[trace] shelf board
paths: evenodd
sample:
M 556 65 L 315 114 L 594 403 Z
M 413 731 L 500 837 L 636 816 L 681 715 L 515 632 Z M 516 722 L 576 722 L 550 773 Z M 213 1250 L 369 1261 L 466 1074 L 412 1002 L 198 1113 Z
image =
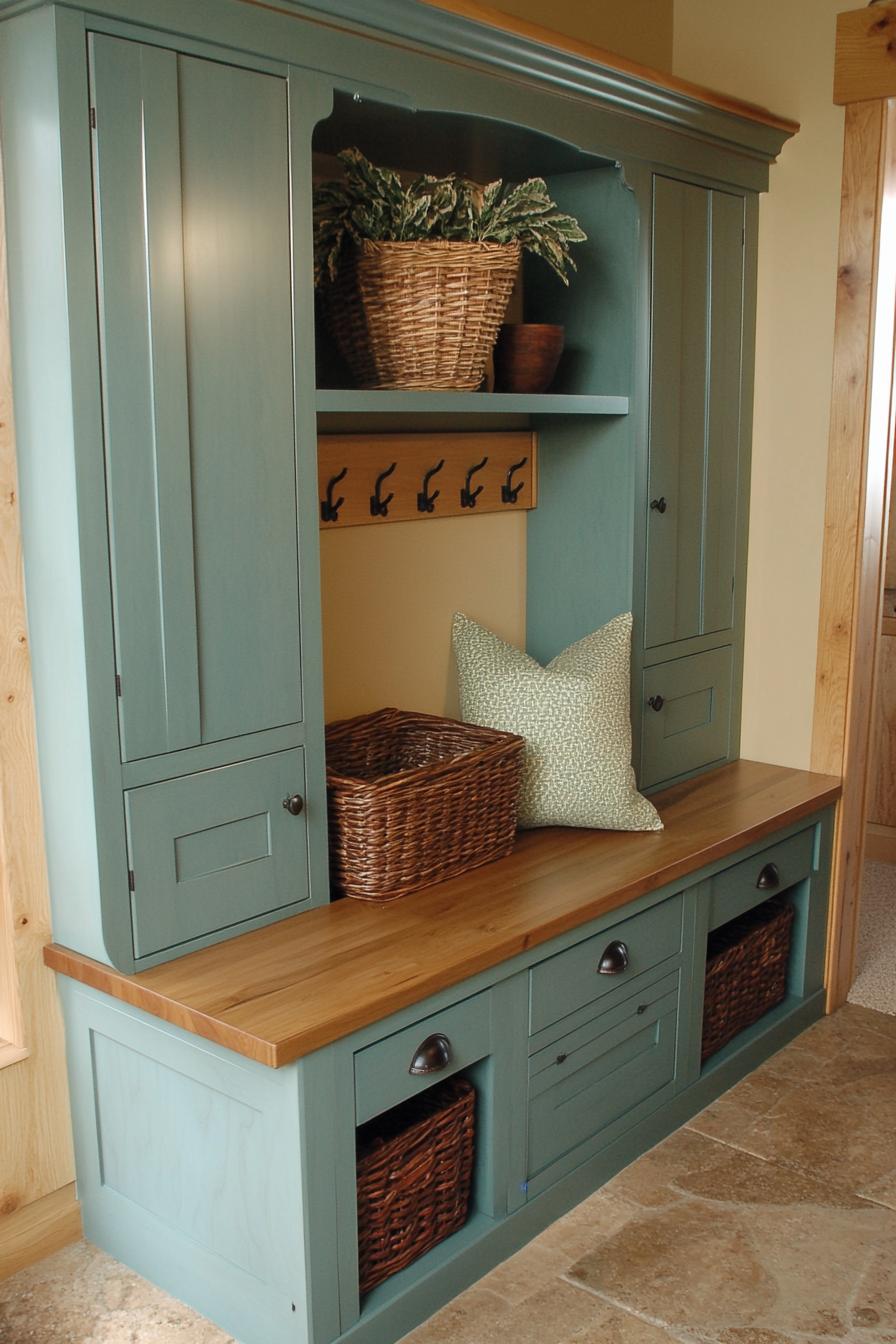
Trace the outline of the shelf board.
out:
M 438 391 L 434 392 L 371 390 L 319 390 L 316 395 L 316 405 L 319 412 L 399 413 L 564 415 L 627 415 L 629 410 L 629 398 L 622 396 L 555 394 L 523 394 Z

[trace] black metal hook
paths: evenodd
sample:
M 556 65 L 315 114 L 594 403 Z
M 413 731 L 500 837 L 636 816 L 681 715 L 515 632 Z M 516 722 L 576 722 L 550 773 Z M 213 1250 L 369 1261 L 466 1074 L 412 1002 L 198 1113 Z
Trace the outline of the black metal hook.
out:
M 346 500 L 341 496 L 334 502 L 333 495 L 334 487 L 347 476 L 348 468 L 344 467 L 338 474 L 330 479 L 326 488 L 326 498 L 320 502 L 321 517 L 324 522 L 337 522 L 339 510 Z
M 526 483 L 522 481 L 515 485 L 511 482 L 515 472 L 521 469 L 528 462 L 528 457 L 524 456 L 521 460 L 510 465 L 507 472 L 505 484 L 501 487 L 501 499 L 504 504 L 515 504 L 521 491 Z
M 437 465 L 431 468 L 424 474 L 422 488 L 417 497 L 417 508 L 419 512 L 430 514 L 434 512 L 435 500 L 440 496 L 440 491 L 436 490 L 430 495 L 429 490 L 429 484 L 433 476 L 444 467 L 445 459 L 439 461 Z
M 484 488 L 481 484 L 475 491 L 471 491 L 471 480 L 473 475 L 484 467 L 489 460 L 486 455 L 481 461 L 470 467 L 466 473 L 465 484 L 460 493 L 460 499 L 461 507 L 468 508 L 474 508 L 478 497 Z
M 389 494 L 385 499 L 381 498 L 380 492 L 384 480 L 396 470 L 397 463 L 394 462 L 377 476 L 374 489 L 374 493 L 370 498 L 370 512 L 372 517 L 386 517 L 388 513 L 388 507 L 394 497 L 394 492 Z

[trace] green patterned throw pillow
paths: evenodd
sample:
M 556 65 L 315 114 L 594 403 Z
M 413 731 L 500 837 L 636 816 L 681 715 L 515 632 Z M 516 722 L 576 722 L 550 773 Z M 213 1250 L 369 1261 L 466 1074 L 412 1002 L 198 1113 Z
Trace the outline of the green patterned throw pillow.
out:
M 662 822 L 652 804 L 637 791 L 631 760 L 629 691 L 632 615 L 626 612 L 568 648 L 545 666 L 460 613 L 453 620 L 453 645 L 457 664 L 461 717 L 471 723 L 519 734 L 527 741 L 518 824 L 526 828 L 556 825 L 631 831 L 662 830 Z

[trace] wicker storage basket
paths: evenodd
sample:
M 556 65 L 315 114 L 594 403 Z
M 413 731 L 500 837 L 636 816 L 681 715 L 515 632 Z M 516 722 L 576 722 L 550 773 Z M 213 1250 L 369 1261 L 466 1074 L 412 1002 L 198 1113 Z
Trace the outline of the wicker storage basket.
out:
M 468 1212 L 474 1153 L 475 1089 L 463 1078 L 452 1078 L 431 1088 L 363 1126 L 357 1133 L 357 1187 L 359 1286 L 363 1295 L 464 1225 Z
M 395 898 L 511 853 L 514 844 L 524 742 L 517 736 L 424 714 L 388 709 L 329 725 L 326 732 L 331 874 L 337 892 L 356 898 L 381 901 Z
M 739 1032 L 756 1021 L 785 998 L 794 909 L 790 903 L 772 898 L 714 931 L 709 936 L 706 973 L 701 1060 L 705 1060 L 720 1049 Z
M 363 242 L 345 258 L 336 281 L 323 291 L 326 319 L 341 353 L 360 388 L 478 390 L 518 272 L 521 245 L 435 241 L 414 242 Z

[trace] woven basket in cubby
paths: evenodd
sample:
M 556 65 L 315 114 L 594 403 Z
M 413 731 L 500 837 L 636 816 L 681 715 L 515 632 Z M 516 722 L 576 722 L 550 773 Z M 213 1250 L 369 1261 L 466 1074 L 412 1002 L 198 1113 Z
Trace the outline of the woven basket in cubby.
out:
M 705 1060 L 785 998 L 793 923 L 795 911 L 791 903 L 774 897 L 710 933 L 707 954 L 701 1059 Z
M 473 243 L 444 241 L 384 242 L 364 240 L 348 251 L 335 281 L 324 289 L 324 310 L 333 338 L 360 388 L 423 390 L 477 390 L 484 380 L 486 369 L 519 269 L 521 244 Z

